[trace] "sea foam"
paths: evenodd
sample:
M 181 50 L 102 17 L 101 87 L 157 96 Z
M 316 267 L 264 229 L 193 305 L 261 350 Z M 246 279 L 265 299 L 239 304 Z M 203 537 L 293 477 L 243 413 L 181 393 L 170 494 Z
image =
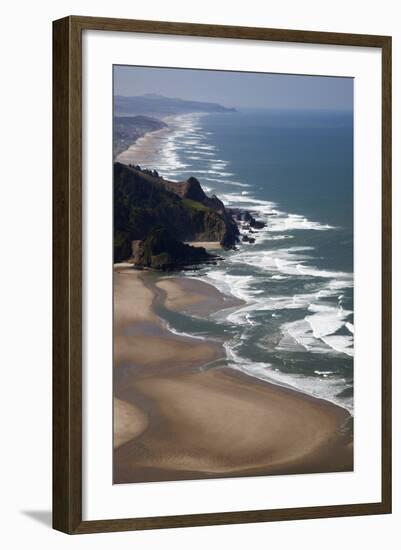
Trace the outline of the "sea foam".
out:
M 171 132 L 161 135 L 155 154 L 148 157 L 143 167 L 155 168 L 166 178 L 182 180 L 191 175 L 198 178 L 209 193 L 216 193 L 226 206 L 246 209 L 265 222 L 265 227 L 256 232 L 256 245 L 241 243 L 240 250 L 227 253 L 223 262 L 194 272 L 194 276 L 241 300 L 243 304 L 214 314 L 210 318 L 227 326 L 227 334 L 234 334 L 225 343 L 228 363 L 231 367 L 256 377 L 338 403 L 352 411 L 352 397 L 338 397 L 348 385 L 343 378 L 331 370 L 317 368 L 308 376 L 294 372 L 284 372 L 271 360 L 255 361 L 241 354 L 241 348 L 256 329 L 260 331 L 266 315 L 275 321 L 281 336 L 275 346 L 275 352 L 305 354 L 310 353 L 317 357 L 350 357 L 353 353 L 353 341 L 354 329 L 351 310 L 343 308 L 344 292 L 353 287 L 353 274 L 314 266 L 314 248 L 310 246 L 280 246 L 296 238 L 297 232 L 307 231 L 320 232 L 337 230 L 331 225 L 312 220 L 300 214 L 282 211 L 277 203 L 253 197 L 250 193 L 251 184 L 242 180 L 232 169 L 229 161 L 220 157 L 218 148 L 209 142 L 211 133 L 203 128 L 200 114 L 182 115 L 171 122 Z M 263 281 L 283 285 L 283 292 L 270 293 L 261 287 Z M 287 311 L 294 318 L 299 310 L 299 317 L 290 321 L 279 321 Z

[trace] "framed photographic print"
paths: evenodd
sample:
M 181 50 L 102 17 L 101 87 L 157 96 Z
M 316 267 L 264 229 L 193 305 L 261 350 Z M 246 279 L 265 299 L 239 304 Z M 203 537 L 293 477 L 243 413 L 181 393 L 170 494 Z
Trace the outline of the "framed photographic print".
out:
M 54 242 L 53 527 L 69 534 L 391 513 L 391 37 L 83 17 L 72 16 L 54 22 L 53 126 Z

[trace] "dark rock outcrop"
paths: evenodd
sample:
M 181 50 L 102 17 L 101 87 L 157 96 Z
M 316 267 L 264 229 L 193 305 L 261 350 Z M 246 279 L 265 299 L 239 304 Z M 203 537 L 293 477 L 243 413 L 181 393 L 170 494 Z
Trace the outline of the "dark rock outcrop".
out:
M 257 229 L 261 229 L 265 227 L 265 222 L 258 220 L 257 220 L 254 219 L 249 222 L 250 227 Z
M 165 271 L 179 268 L 190 264 L 194 264 L 206 261 L 215 257 L 210 254 L 202 247 L 195 247 L 182 243 L 172 236 L 168 230 L 161 225 L 156 225 L 144 240 L 139 241 L 135 249 L 133 260 L 135 265 L 142 267 Z
M 204 192 L 199 181 L 194 177 L 190 177 L 189 179 L 183 182 L 176 182 L 166 181 L 165 185 L 167 189 L 173 192 L 182 198 L 197 201 L 210 208 L 222 213 L 226 214 L 224 204 L 216 195 L 212 195 L 212 197 L 208 197 Z
M 265 227 L 266 223 L 260 220 L 256 220 L 252 214 L 247 210 L 236 208 L 231 208 L 230 211 L 231 215 L 235 217 L 238 222 L 242 222 L 245 224 L 245 228 L 249 229 L 250 227 L 256 229 L 261 229 Z
M 251 237 L 247 236 L 249 235 L 244 235 L 242 238 L 242 240 L 243 242 L 247 242 L 252 244 L 255 243 L 255 238 Z

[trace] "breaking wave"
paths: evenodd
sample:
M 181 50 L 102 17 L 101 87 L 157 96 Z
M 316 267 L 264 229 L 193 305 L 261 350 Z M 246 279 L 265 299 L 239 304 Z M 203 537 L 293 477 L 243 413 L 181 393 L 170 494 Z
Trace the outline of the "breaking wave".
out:
M 171 131 L 161 135 L 153 156 L 147 158 L 145 167 L 156 168 L 165 178 L 184 179 L 191 175 L 197 177 L 209 193 L 216 193 L 226 206 L 247 209 L 266 224 L 264 228 L 256 231 L 256 244 L 241 243 L 239 250 L 224 254 L 224 261 L 192 274 L 224 292 L 242 300 L 242 305 L 213 315 L 213 321 L 227 324 L 229 336 L 225 343 L 228 365 L 250 375 L 279 384 L 290 386 L 308 394 L 330 400 L 352 411 L 352 369 L 346 376 L 343 369 L 319 367 L 307 372 L 305 367 L 297 371 L 297 361 L 307 363 L 309 357 L 326 365 L 327 359 L 346 360 L 353 357 L 354 332 L 352 302 L 344 306 L 344 294 L 352 295 L 353 273 L 328 269 L 319 260 L 314 245 L 301 245 L 303 232 L 335 232 L 337 228 L 296 213 L 286 212 L 275 202 L 258 198 L 252 194 L 252 184 L 248 181 L 242 181 L 234 171 L 229 160 L 219 158 L 219 147 L 210 143 L 211 132 L 204 130 L 203 115 L 191 114 L 178 117 L 170 123 Z M 289 356 L 294 366 L 290 373 L 287 363 L 284 368 L 279 356 L 284 353 Z M 265 348 L 266 361 L 261 361 L 252 356 L 256 348 Z M 278 334 L 274 341 L 268 338 L 269 330 Z M 250 341 L 254 343 L 252 354 L 245 345 Z

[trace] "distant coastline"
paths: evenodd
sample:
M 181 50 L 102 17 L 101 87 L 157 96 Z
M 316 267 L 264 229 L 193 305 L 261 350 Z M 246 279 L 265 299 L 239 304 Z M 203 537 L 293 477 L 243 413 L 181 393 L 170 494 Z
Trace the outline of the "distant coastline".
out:
M 216 103 L 184 100 L 177 98 L 166 97 L 158 94 L 146 94 L 142 96 L 124 96 L 118 95 L 114 97 L 114 103 L 113 116 L 114 120 L 113 153 L 115 160 L 128 164 L 133 162 L 139 164 L 147 159 L 146 151 L 151 146 L 145 141 L 152 134 L 157 134 L 160 129 L 168 132 L 168 126 L 181 116 L 193 114 L 198 114 L 235 112 L 235 108 L 229 108 Z M 137 150 L 135 146 L 141 138 L 145 138 L 142 149 Z
M 155 154 L 158 149 L 158 142 L 165 136 L 173 131 L 174 123 L 179 124 L 179 117 L 183 115 L 169 115 L 159 119 L 167 126 L 161 128 L 145 130 L 136 136 L 132 138 L 132 142 L 127 147 L 115 155 L 115 161 L 125 164 L 146 164 L 148 161 L 150 156 Z

